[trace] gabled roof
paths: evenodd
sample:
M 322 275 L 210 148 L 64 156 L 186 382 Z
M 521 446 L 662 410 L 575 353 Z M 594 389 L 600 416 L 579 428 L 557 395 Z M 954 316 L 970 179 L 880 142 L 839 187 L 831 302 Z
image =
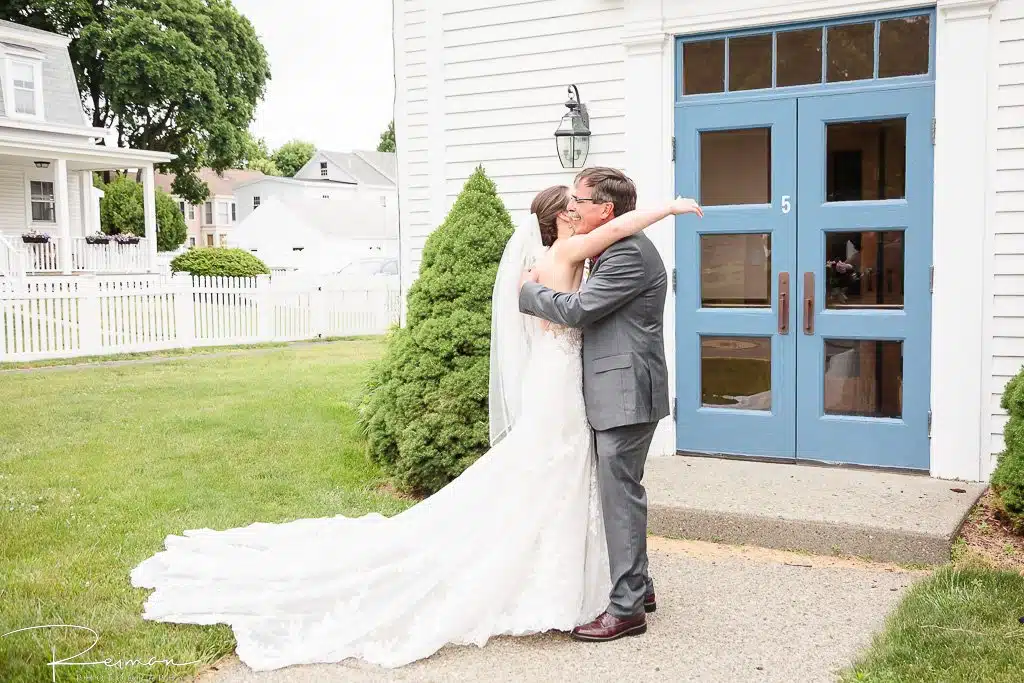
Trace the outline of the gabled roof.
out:
M 378 172 L 386 177 L 393 183 L 397 183 L 397 155 L 392 152 L 364 151 L 356 151 L 353 153 L 360 157 Z
M 225 196 L 234 194 L 236 188 L 243 184 L 267 177 L 262 172 L 252 170 L 228 169 L 223 172 L 223 177 L 219 176 L 213 169 L 204 168 L 199 170 L 198 176 L 208 184 L 211 197 L 219 195 Z M 156 185 L 170 194 L 172 184 L 175 178 L 175 174 L 156 174 Z
M 395 186 L 395 181 L 383 173 L 364 156 L 370 153 L 357 151 L 351 152 L 344 152 L 325 150 L 318 150 L 318 154 L 323 156 L 349 176 L 353 178 L 355 183 L 382 186 Z
M 79 93 L 76 78 L 67 48 L 70 38 L 8 21 L 0 20 L 0 43 L 21 51 L 36 55 L 42 60 L 42 90 L 44 122 L 81 127 L 90 125 L 86 118 Z M 6 117 L 9 103 L 4 102 L 0 92 L 0 117 Z M 0 125 L 4 124 L 4 119 L 0 118 Z

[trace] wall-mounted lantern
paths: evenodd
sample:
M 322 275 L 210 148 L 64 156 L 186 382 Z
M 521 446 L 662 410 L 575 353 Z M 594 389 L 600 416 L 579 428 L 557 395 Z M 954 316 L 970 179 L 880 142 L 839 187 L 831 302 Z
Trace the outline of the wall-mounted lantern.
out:
M 563 168 L 581 168 L 585 163 L 589 150 L 591 132 L 589 128 L 589 116 L 586 106 L 581 103 L 576 85 L 570 85 L 568 100 L 565 104 L 569 111 L 564 115 L 558 128 L 555 133 L 555 138 L 558 155 Z

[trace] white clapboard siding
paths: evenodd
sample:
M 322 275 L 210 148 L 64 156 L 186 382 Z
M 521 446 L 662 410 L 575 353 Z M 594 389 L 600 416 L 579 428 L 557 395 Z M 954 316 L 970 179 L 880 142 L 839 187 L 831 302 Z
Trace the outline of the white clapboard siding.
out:
M 622 43 L 622 0 L 449 0 L 429 4 L 423 0 L 396 2 L 399 19 L 398 109 L 404 125 L 399 126 L 400 181 L 404 240 L 405 288 L 418 275 L 425 238 L 438 226 L 477 166 L 483 166 L 515 220 L 522 218 L 536 192 L 555 184 L 569 185 L 575 173 L 560 168 L 552 135 L 566 111 L 567 85 L 576 84 L 589 111 L 593 135 L 587 164 L 624 168 L 624 87 L 625 49 Z
M 0 287 L 0 362 L 98 355 L 199 346 L 288 341 L 332 336 L 381 335 L 398 322 L 400 299 L 397 277 L 374 276 L 314 279 L 296 276 L 240 278 L 149 275 L 32 277 Z
M 1002 436 L 1006 416 L 999 404 L 1005 383 L 1024 366 L 1024 0 L 1002 0 L 998 6 L 996 57 L 997 61 L 995 107 L 994 241 L 994 261 L 992 365 L 990 409 L 991 455 L 997 455 L 1004 447 Z
M 26 220 L 25 178 L 22 170 L 11 168 L 0 168 L 0 232 L 6 233 L 11 236 L 18 237 L 25 230 Z

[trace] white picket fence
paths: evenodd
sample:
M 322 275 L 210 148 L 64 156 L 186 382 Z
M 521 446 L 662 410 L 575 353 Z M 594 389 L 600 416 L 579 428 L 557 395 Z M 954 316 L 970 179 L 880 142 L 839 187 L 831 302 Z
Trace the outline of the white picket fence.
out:
M 239 278 L 192 277 L 183 274 L 173 275 L 32 277 L 8 281 L 0 289 L 0 362 L 96 355 L 190 347 L 301 340 L 332 336 L 381 335 L 400 318 L 400 295 L 397 277 L 359 277 L 316 279 L 298 276 Z

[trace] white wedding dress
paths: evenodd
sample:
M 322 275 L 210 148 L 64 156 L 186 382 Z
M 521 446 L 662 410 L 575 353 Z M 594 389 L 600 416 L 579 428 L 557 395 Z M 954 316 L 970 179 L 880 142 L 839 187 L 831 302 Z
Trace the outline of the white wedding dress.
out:
M 509 433 L 446 488 L 391 519 L 374 514 L 358 518 L 305 519 L 281 524 L 260 523 L 223 531 L 204 529 L 166 537 L 166 549 L 132 570 L 132 585 L 155 589 L 145 604 L 145 620 L 200 624 L 228 623 L 234 630 L 239 658 L 256 671 L 299 664 L 335 662 L 351 657 L 393 668 L 431 655 L 447 643 L 484 645 L 490 637 L 569 629 L 597 617 L 607 605 L 610 582 L 592 439 L 582 398 L 581 337 L 579 330 L 557 327 L 535 333 L 522 377 L 522 409 Z

